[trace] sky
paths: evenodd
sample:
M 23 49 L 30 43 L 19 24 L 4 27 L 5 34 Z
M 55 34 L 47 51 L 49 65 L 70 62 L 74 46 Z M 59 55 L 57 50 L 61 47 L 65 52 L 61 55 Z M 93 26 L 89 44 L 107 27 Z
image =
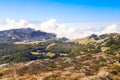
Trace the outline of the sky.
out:
M 120 20 L 120 15 L 119 17 L 120 11 L 120 0 L 0 0 L 0 8 L 1 12 L 0 19 L 3 20 L 8 17 L 11 18 L 18 20 L 20 19 L 24 19 L 28 20 L 32 22 L 44 21 L 47 20 L 51 18 L 55 18 L 56 19 L 60 22 L 67 22 L 65 23 L 74 22 L 119 22 Z
M 52 32 L 58 35 L 58 37 L 64 36 L 72 39 L 74 35 L 75 37 L 74 38 L 76 38 L 82 37 L 83 33 L 84 35 L 88 35 L 92 33 L 104 33 L 108 31 L 109 32 L 119 32 L 120 14 L 120 0 L 0 0 L 0 30 L 4 30 L 8 29 L 26 27 L 30 27 L 34 28 L 38 30 L 39 29 L 43 31 L 50 32 Z M 71 33 L 73 36 L 71 38 Z M 108 28 L 110 25 L 110 29 Z

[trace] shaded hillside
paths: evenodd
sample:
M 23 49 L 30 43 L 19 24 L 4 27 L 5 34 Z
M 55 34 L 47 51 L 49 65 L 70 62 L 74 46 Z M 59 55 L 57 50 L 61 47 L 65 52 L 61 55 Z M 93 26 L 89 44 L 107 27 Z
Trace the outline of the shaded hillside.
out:
M 115 55 L 119 53 L 120 51 L 120 34 L 116 33 L 113 34 L 106 34 L 98 36 L 94 35 L 93 35 L 89 37 L 87 37 L 88 40 L 92 38 L 93 39 L 96 41 L 85 44 L 80 44 L 72 42 L 65 42 L 63 37 L 63 41 L 58 39 L 59 40 L 52 40 L 44 42 L 41 42 L 37 44 L 20 44 L 4 43 L 0 43 L 0 64 L 4 63 L 19 62 L 34 60 L 39 59 L 44 59 L 48 58 L 52 59 L 60 57 L 68 57 L 75 58 L 77 56 L 86 54 L 90 53 L 88 54 L 94 54 L 98 53 L 103 52 L 107 54 Z M 107 37 L 105 36 L 107 35 Z M 66 41 L 66 38 L 65 39 Z
M 33 29 L 29 28 L 22 28 L 20 29 L 14 29 L 10 30 L 0 31 L 0 41 L 3 42 L 17 42 L 26 41 L 24 40 L 29 41 L 39 41 L 44 40 L 55 39 L 56 37 L 56 35 L 51 33 L 41 32 L 43 31 L 37 31 Z
M 52 41 L 42 42 L 38 44 L 20 44 L 6 43 L 4 42 L 0 43 L 0 64 L 9 63 L 16 63 L 21 62 L 34 60 L 39 59 L 51 58 L 52 59 L 58 57 L 60 57 L 60 54 L 64 54 L 68 55 L 69 54 L 72 47 L 72 44 L 68 43 L 63 43 L 58 41 L 54 41 L 54 40 Z

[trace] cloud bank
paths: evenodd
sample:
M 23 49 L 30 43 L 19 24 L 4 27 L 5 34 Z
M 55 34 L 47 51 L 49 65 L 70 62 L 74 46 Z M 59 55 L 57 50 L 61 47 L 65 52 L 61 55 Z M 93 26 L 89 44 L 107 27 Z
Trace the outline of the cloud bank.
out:
M 7 30 L 11 29 L 26 28 L 33 28 L 37 30 L 46 31 L 44 32 L 55 33 L 59 39 L 61 37 L 66 37 L 70 39 L 82 38 L 83 37 L 87 36 L 91 34 L 101 34 L 110 33 L 119 32 L 119 25 L 115 24 L 108 25 L 104 27 L 95 27 L 99 25 L 89 26 L 88 24 L 87 26 L 79 24 L 77 24 L 77 28 L 75 25 L 71 25 L 63 24 L 57 22 L 55 18 L 54 20 L 53 18 L 47 21 L 37 24 L 30 23 L 24 19 L 23 19 L 19 21 L 18 22 L 12 19 L 8 18 L 5 20 L 5 23 L 0 25 L 0 30 Z
M 107 27 L 103 30 L 102 31 L 101 33 L 103 34 L 106 33 L 114 33 L 119 32 L 118 25 L 117 24 L 113 24 Z
M 0 26 L 0 31 L 5 30 L 13 29 L 26 28 L 31 27 L 29 28 L 34 28 L 35 26 L 35 25 L 28 22 L 27 20 L 23 19 L 22 19 L 19 21 L 18 22 L 13 19 L 7 18 L 2 25 L 1 23 Z

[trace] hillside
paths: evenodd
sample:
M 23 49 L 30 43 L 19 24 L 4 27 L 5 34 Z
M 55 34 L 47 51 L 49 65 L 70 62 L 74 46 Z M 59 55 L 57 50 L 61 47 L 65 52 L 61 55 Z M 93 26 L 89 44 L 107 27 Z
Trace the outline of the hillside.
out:
M 39 41 L 46 40 L 55 39 L 56 37 L 56 35 L 52 33 L 48 33 L 40 31 L 37 31 L 33 29 L 29 28 L 22 28 L 18 29 L 14 29 L 2 31 L 0 31 L 0 42 L 15 42 L 30 41 Z
M 56 40 L 50 40 L 45 42 L 41 42 L 38 44 L 22 44 L 4 43 L 0 43 L 0 80 L 28 80 L 77 80 L 120 80 L 120 34 L 118 33 L 109 33 L 111 34 L 107 34 L 97 35 L 93 34 L 89 36 L 82 39 L 78 39 L 80 43 L 74 42 L 66 42 L 67 38 L 63 38 Z M 84 39 L 86 43 L 83 44 Z
M 119 38 L 120 40 L 120 34 L 118 33 L 108 33 L 110 34 L 105 34 L 99 35 L 93 34 L 87 37 L 79 39 L 74 40 L 74 42 L 76 42 L 80 44 L 88 44 L 97 43 L 95 44 L 100 43 L 109 42 L 110 40 L 114 40 L 114 41 L 119 43 L 120 42 Z
M 90 36 L 80 39 L 77 39 L 73 41 L 79 44 L 88 45 L 95 45 L 93 46 L 97 47 L 101 48 L 102 51 L 106 51 L 112 49 L 118 50 L 116 49 L 118 48 L 119 50 L 120 40 L 120 34 L 118 33 L 109 33 L 111 34 L 107 34 L 97 35 L 93 34 Z
M 100 54 L 87 54 L 75 57 L 76 58 L 70 58 L 64 57 L 66 58 L 47 59 L 36 60 L 28 62 L 25 62 L 17 64 L 10 64 L 1 65 L 2 67 L 0 69 L 0 80 L 120 80 L 120 64 L 118 60 L 120 59 L 120 54 L 119 56 L 111 55 L 103 53 L 98 53 Z
M 86 44 L 96 42 L 94 41 L 98 40 L 98 36 L 94 34 L 93 34 L 89 36 L 84 38 L 76 39 L 72 41 L 80 44 Z

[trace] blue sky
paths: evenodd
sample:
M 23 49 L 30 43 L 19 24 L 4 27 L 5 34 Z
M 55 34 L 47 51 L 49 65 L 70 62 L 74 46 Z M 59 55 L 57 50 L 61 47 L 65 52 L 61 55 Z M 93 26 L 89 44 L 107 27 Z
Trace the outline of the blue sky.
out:
M 13 29 L 20 28 L 28 28 L 28 27 L 47 32 L 57 34 L 57 37 L 66 37 L 72 39 L 78 38 L 90 35 L 91 34 L 100 34 L 107 33 L 120 32 L 120 0 L 0 0 L 0 31 L 3 30 Z
M 16 20 L 25 19 L 31 22 L 40 22 L 48 20 L 51 18 L 55 18 L 58 22 L 66 23 L 70 23 L 87 22 L 85 23 L 90 22 L 94 23 L 99 22 L 107 22 L 114 23 L 112 22 L 119 23 L 120 21 L 120 0 L 0 0 L 0 21 L 2 21 L 6 19 L 8 17 Z

